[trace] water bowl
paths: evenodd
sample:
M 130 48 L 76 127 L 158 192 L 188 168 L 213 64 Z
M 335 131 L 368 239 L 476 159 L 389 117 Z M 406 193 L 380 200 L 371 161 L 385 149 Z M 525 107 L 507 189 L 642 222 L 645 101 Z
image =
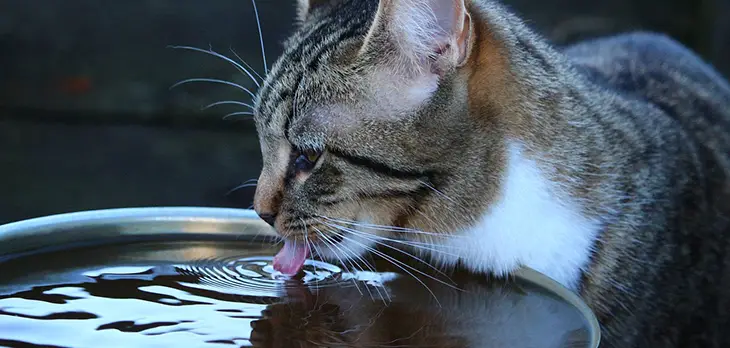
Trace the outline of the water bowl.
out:
M 600 334 L 596 318 L 577 296 L 537 272 L 525 268 L 506 281 L 458 271 L 438 273 L 389 255 L 390 263 L 365 255 L 359 265 L 309 260 L 298 278 L 282 277 L 270 265 L 279 247 L 273 231 L 251 211 L 216 208 L 141 208 L 92 211 L 46 217 L 0 226 L 0 346 L 91 347 L 315 347 L 465 347 L 598 348 Z

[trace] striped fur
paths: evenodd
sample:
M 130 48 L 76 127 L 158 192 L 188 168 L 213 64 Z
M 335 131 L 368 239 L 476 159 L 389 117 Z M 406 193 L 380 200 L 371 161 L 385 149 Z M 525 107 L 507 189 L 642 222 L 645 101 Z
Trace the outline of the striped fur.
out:
M 276 227 L 285 238 L 305 238 L 320 246 L 323 256 L 354 259 L 373 245 L 372 238 L 394 238 L 426 243 L 458 255 L 454 258 L 437 252 L 429 256 L 434 265 L 450 266 L 460 263 L 469 268 L 504 275 L 520 265 L 534 267 L 579 292 L 600 317 L 605 337 L 602 347 L 730 347 L 726 328 L 730 323 L 730 239 L 727 235 L 730 210 L 730 88 L 727 82 L 693 53 L 665 36 L 647 33 L 634 33 L 593 40 L 562 49 L 551 46 L 503 6 L 488 0 L 466 1 L 468 32 L 463 63 L 444 53 L 463 42 L 449 39 L 426 59 L 400 60 L 406 50 L 396 36 L 416 29 L 397 27 L 391 19 L 409 4 L 433 4 L 435 0 L 314 0 L 300 12 L 300 28 L 291 36 L 257 96 L 255 118 L 265 159 L 254 206 L 259 211 L 278 213 Z M 356 237 L 335 229 L 321 217 L 430 232 L 444 237 L 362 227 L 356 229 L 373 237 Z M 291 174 L 295 149 L 324 150 L 314 170 L 304 177 Z M 421 53 L 435 35 L 418 35 Z M 327 235 L 341 250 L 327 248 L 319 232 Z M 460 255 L 460 242 L 471 249 Z M 461 0 L 438 3 L 457 5 Z

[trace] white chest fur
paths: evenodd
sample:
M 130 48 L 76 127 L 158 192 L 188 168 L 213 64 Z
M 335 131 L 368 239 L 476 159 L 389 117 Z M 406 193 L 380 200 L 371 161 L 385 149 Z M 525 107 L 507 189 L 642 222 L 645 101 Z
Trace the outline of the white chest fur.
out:
M 498 275 L 503 275 L 521 266 L 527 266 L 545 274 L 568 288 L 575 289 L 579 282 L 581 271 L 589 262 L 592 247 L 601 224 L 582 215 L 577 203 L 544 176 L 535 162 L 523 156 L 518 145 L 512 145 L 509 152 L 508 165 L 500 197 L 485 213 L 476 225 L 453 236 L 444 246 L 459 257 L 432 255 L 436 259 L 451 265 L 461 259 L 465 266 L 477 272 L 492 272 Z

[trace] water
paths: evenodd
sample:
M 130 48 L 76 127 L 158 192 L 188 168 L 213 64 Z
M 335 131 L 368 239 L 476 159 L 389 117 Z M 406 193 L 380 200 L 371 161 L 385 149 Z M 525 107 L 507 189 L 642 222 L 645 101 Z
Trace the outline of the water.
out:
M 302 279 L 281 278 L 271 267 L 272 257 L 277 250 L 271 246 L 245 242 L 169 242 L 116 245 L 29 256 L 0 263 L 0 346 L 113 347 L 289 347 L 536 347 L 587 347 L 589 328 L 580 313 L 569 305 L 530 284 L 507 284 L 458 273 L 450 278 L 457 284 L 452 287 L 426 277 L 416 279 L 385 265 L 376 266 L 383 272 L 348 272 L 334 264 L 308 261 Z M 441 275 L 440 281 L 450 281 Z

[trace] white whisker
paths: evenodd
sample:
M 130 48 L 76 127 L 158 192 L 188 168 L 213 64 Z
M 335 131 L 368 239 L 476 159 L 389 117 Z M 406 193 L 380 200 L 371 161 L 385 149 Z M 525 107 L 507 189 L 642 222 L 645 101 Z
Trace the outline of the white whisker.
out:
M 375 289 L 382 300 L 384 304 L 387 304 L 386 299 L 385 301 L 386 297 L 388 302 L 391 302 L 392 300 L 387 290 L 385 289 L 384 288 L 382 293 L 381 290 L 379 286 L 374 286 Z M 351 254 L 355 256 L 363 264 L 364 268 L 367 268 L 370 272 L 375 273 L 377 273 L 373 266 L 371 265 L 359 255 L 354 252 L 351 251 Z M 367 288 L 368 286 L 366 283 L 365 287 Z M 385 294 L 385 296 L 383 296 L 383 291 Z
M 433 191 L 439 195 L 452 202 L 453 203 L 458 205 L 458 203 L 453 199 L 449 197 L 445 194 L 439 190 L 435 188 L 430 184 L 429 183 L 422 180 L 419 180 L 420 183 Z
M 305 226 L 305 243 L 306 243 L 309 250 L 310 260 L 314 261 L 314 256 L 313 249 L 311 248 L 315 247 L 316 249 L 316 245 L 310 241 L 308 237 L 309 233 Z M 315 279 L 315 283 L 313 287 L 315 290 L 319 290 L 321 287 L 319 284 L 320 280 L 317 274 L 318 273 L 317 269 L 316 262 L 312 263 L 314 269 Z M 319 297 L 320 296 L 316 296 L 315 304 L 314 307 L 318 309 Z
M 244 188 L 252 187 L 256 187 L 257 185 L 258 180 L 256 179 L 250 179 L 239 185 L 233 188 L 226 193 L 226 196 L 232 194 L 232 193 Z
M 315 227 L 313 227 L 318 234 L 320 238 L 331 251 L 334 256 L 339 260 L 343 268 L 349 273 L 353 273 L 353 272 L 344 261 L 340 255 L 336 252 L 334 248 L 336 248 L 342 252 L 342 250 L 337 247 L 334 243 L 330 242 L 324 234 L 320 230 Z M 360 296 L 364 295 L 357 285 L 356 281 L 353 277 L 353 282 L 358 291 L 362 295 Z
M 443 284 L 451 287 L 455 289 L 460 291 L 463 290 L 455 286 L 457 283 L 450 278 L 450 277 L 434 266 L 433 266 L 424 260 L 413 255 L 400 249 L 394 247 L 378 241 L 377 240 L 369 239 L 370 241 L 401 253 L 414 259 L 420 262 L 438 273 L 448 279 L 449 282 L 451 282 L 451 286 L 444 281 L 436 280 Z
M 337 224 L 338 228 L 344 229 L 348 232 L 357 235 L 370 237 L 375 238 L 379 241 L 385 241 L 404 245 L 412 247 L 416 249 L 424 250 L 432 252 L 446 255 L 455 257 L 459 257 L 458 255 L 442 250 L 437 249 L 433 246 L 437 245 L 432 242 L 423 242 L 407 241 L 395 239 L 379 236 L 369 233 L 361 231 L 354 229 L 338 225 Z M 322 223 L 328 225 L 326 222 L 320 221 Z
M 415 260 L 420 262 L 448 279 L 452 284 L 449 284 L 436 278 L 431 278 L 443 284 L 458 290 L 462 290 L 457 287 L 453 286 L 456 284 L 449 276 L 445 274 L 440 270 L 435 267 L 424 260 L 418 257 L 400 249 L 378 241 L 375 239 L 368 237 L 367 234 L 361 235 L 359 237 L 366 239 L 375 243 L 396 251 L 412 258 Z M 343 232 L 349 232 L 342 229 L 341 230 L 339 226 L 327 225 L 338 229 Z M 425 274 L 419 271 L 418 272 L 425 275 Z
M 370 272 L 377 273 L 377 272 L 373 266 L 365 260 L 359 255 L 357 253 L 350 250 L 350 253 L 362 263 L 363 267 L 369 270 Z M 375 290 L 379 293 L 378 294 L 385 304 L 388 304 L 384 301 L 386 297 L 388 301 L 391 301 L 390 295 L 388 294 L 387 290 L 383 290 L 385 293 L 385 297 L 378 286 L 375 286 Z M 367 283 L 365 286 L 367 290 Z
M 330 237 L 323 233 L 319 230 L 315 228 L 320 233 L 320 237 L 325 239 L 329 241 L 332 245 L 336 247 L 340 250 L 347 261 L 353 269 L 357 270 L 357 262 L 349 258 L 347 254 L 347 249 L 340 248 Z M 365 289 L 369 294 L 372 300 L 374 300 L 374 297 L 371 291 L 367 285 L 365 285 Z M 357 285 L 359 279 L 353 278 L 354 285 L 359 288 Z M 355 255 L 351 250 L 350 254 Z M 354 276 L 354 272 L 352 272 Z
M 260 80 L 262 83 L 265 79 L 259 73 L 237 54 L 237 52 L 231 47 L 229 47 L 229 49 L 234 56 L 243 64 L 253 72 Z
M 225 120 L 229 118 L 234 116 L 245 115 L 254 115 L 254 113 L 252 112 L 236 112 L 228 114 L 223 117 L 223 120 Z
M 372 253 L 381 257 L 408 274 L 421 284 L 432 296 L 439 306 L 442 307 L 440 303 L 434 292 L 419 278 L 405 268 L 409 268 L 428 277 L 433 279 L 434 278 L 416 269 L 377 250 L 371 247 L 357 241 L 353 239 L 343 235 L 342 237 L 362 246 L 364 248 Z
M 200 109 L 202 110 L 206 110 L 216 106 L 223 105 L 238 105 L 247 107 L 253 110 L 254 109 L 253 105 L 247 103 L 236 101 L 222 101 L 218 102 L 212 103 Z
M 357 253 L 351 250 L 348 250 L 350 253 L 352 255 L 362 263 L 363 268 L 365 268 L 371 272 L 377 273 L 374 267 L 365 260 Z M 383 291 L 382 293 L 380 287 L 376 286 L 375 285 L 375 289 L 379 296 L 384 303 L 387 304 L 386 299 L 387 297 L 388 302 L 392 301 L 389 294 L 388 294 L 387 290 L 383 289 L 385 296 L 383 296 Z M 370 291 L 367 284 L 365 286 L 369 293 Z M 371 299 L 374 299 L 371 294 Z M 344 249 L 347 250 L 347 248 Z
M 242 90 L 246 92 L 253 98 L 255 98 L 255 94 L 248 89 L 242 86 L 232 82 L 218 79 L 206 78 L 190 78 L 192 79 L 187 79 L 179 82 L 170 87 L 171 90 L 181 85 L 194 82 L 205 82 L 223 84 L 235 87 Z
M 304 240 L 309 252 L 310 260 L 313 256 L 311 244 L 311 243 L 308 236 L 309 234 L 306 223 L 305 223 L 304 219 L 299 218 L 300 222 L 305 226 Z M 317 273 L 316 263 L 313 263 L 314 270 L 315 276 Z M 315 286 L 319 281 L 317 277 L 315 277 Z
M 444 238 L 454 238 L 454 236 L 449 235 L 440 233 L 428 232 L 407 228 L 401 227 L 389 226 L 364 223 L 348 220 L 331 218 L 324 216 L 318 215 L 318 217 L 337 223 L 345 224 L 360 227 L 376 230 L 391 232 L 409 233 L 417 235 L 423 235 L 439 237 Z
M 318 248 L 316 243 L 313 243 L 311 244 L 318 256 L 319 254 L 320 258 L 322 254 L 323 255 L 322 251 Z
M 256 79 L 245 67 L 228 57 L 216 52 L 211 49 L 207 50 L 195 47 L 187 46 L 169 46 L 170 48 L 177 49 L 183 49 L 195 51 L 212 55 L 219 58 L 224 60 L 230 63 L 240 71 L 250 77 L 253 82 L 260 88 L 260 83 Z
M 415 248 L 443 254 L 456 257 L 459 257 L 459 255 L 451 253 L 441 250 L 434 248 L 435 244 L 432 242 L 425 242 L 407 241 L 384 237 L 375 235 L 365 232 L 360 231 L 356 229 L 347 228 L 348 232 L 358 235 L 370 236 L 380 241 L 384 241 L 401 244 Z
M 256 2 L 255 0 L 252 0 L 253 7 L 256 19 L 258 30 L 261 47 L 262 58 L 264 67 L 265 75 L 268 75 L 268 66 L 266 61 L 266 57 L 265 48 L 259 16 L 257 7 Z

